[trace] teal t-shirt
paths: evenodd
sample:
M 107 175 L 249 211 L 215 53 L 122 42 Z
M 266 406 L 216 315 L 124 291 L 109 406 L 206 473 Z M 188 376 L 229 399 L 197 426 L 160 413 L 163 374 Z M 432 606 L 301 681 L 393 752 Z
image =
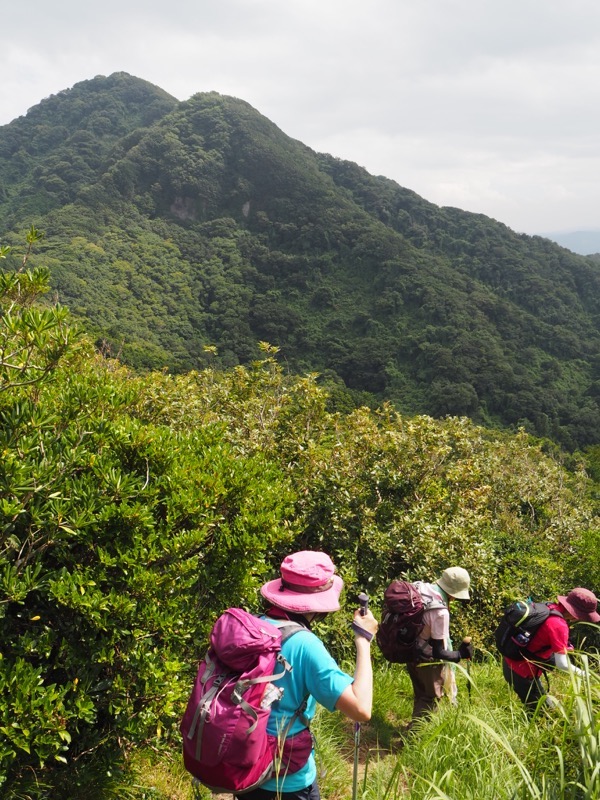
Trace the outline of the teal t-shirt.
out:
M 303 630 L 293 635 L 285 641 L 282 647 L 282 654 L 293 668 L 276 684 L 283 689 L 283 698 L 273 704 L 267 728 L 269 733 L 275 735 L 285 728 L 306 696 L 309 695 L 307 706 L 304 716 L 310 720 L 314 717 L 317 702 L 329 711 L 334 711 L 336 703 L 343 692 L 353 681 L 352 677 L 340 669 L 319 638 L 309 630 Z M 316 778 L 316 765 L 313 751 L 305 766 L 293 774 L 277 776 L 261 785 L 262 789 L 278 791 L 293 792 L 312 785 Z M 305 726 L 297 718 L 290 728 L 290 735 L 299 731 Z

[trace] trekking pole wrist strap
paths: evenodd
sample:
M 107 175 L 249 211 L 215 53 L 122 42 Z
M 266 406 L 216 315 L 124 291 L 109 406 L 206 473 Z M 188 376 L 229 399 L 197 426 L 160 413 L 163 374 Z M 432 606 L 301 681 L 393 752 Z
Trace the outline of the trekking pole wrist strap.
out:
M 368 641 L 371 642 L 373 638 L 373 634 L 360 626 L 356 622 L 352 621 L 351 626 L 354 632 L 364 638 Z

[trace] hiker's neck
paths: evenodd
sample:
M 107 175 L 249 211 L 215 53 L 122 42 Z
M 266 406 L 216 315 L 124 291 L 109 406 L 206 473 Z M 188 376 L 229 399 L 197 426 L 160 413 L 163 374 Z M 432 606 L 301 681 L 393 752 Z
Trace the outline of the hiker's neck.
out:
M 437 587 L 445 603 L 448 604 L 451 599 L 454 599 L 450 596 L 449 596 L 439 584 L 436 584 Z
M 317 616 L 316 612 L 308 612 L 304 614 L 289 611 L 273 606 L 265 612 L 267 616 L 277 619 L 287 619 L 291 621 L 297 622 L 305 626 L 310 629 L 312 620 Z

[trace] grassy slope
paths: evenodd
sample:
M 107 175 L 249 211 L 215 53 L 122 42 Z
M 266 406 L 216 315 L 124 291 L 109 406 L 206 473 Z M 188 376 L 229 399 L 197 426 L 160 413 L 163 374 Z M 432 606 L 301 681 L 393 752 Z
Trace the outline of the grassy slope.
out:
M 401 728 L 409 720 L 412 701 L 410 683 L 405 669 L 397 666 L 379 666 L 375 672 L 375 704 L 372 722 L 361 725 L 358 796 L 367 800 L 410 798 L 414 800 L 508 800 L 514 796 L 540 799 L 580 797 L 597 798 L 600 784 L 584 777 L 588 792 L 575 795 L 567 784 L 575 779 L 586 755 L 591 759 L 589 773 L 593 773 L 593 763 L 600 740 L 600 721 L 596 710 L 600 695 L 597 687 L 579 694 L 578 701 L 585 714 L 585 700 L 589 700 L 587 738 L 576 736 L 576 711 L 570 677 L 554 673 L 551 677 L 551 692 L 562 704 L 550 713 L 543 708 L 535 719 L 528 720 L 518 700 L 504 684 L 499 663 L 491 658 L 486 662 L 472 665 L 473 686 L 469 695 L 467 672 L 459 666 L 456 672 L 458 691 L 457 704 L 443 703 L 436 715 L 418 725 L 403 738 Z M 319 778 L 323 798 L 327 800 L 351 800 L 353 778 L 354 727 L 340 715 L 320 712 L 314 724 L 318 747 L 318 757 L 326 773 Z M 144 752 L 133 759 L 134 781 L 113 796 L 162 800 L 190 800 L 194 797 L 190 781 L 177 754 L 170 753 L 157 757 Z M 202 789 L 197 797 L 204 799 L 212 796 Z M 561 776 L 560 758 L 564 759 L 564 776 Z

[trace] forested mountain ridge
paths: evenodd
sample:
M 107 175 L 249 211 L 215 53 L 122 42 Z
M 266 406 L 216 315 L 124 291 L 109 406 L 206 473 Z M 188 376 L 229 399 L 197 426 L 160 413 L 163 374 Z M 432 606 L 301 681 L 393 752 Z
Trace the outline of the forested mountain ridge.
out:
M 186 371 L 212 364 L 230 366 L 256 359 L 259 339 L 275 344 L 290 371 L 317 371 L 334 391 L 334 401 L 390 400 L 407 413 L 467 415 L 480 422 L 503 426 L 521 424 L 568 447 L 600 443 L 600 266 L 597 259 L 578 256 L 542 238 L 520 235 L 484 216 L 450 208 L 440 208 L 386 178 L 371 176 L 358 165 L 316 152 L 289 137 L 242 100 L 205 92 L 182 103 L 142 80 L 120 73 L 87 81 L 49 99 L 0 130 L 0 230 L 8 244 L 21 244 L 24 230 L 33 223 L 47 234 L 35 257 L 49 268 L 57 294 L 95 335 L 132 366 Z

